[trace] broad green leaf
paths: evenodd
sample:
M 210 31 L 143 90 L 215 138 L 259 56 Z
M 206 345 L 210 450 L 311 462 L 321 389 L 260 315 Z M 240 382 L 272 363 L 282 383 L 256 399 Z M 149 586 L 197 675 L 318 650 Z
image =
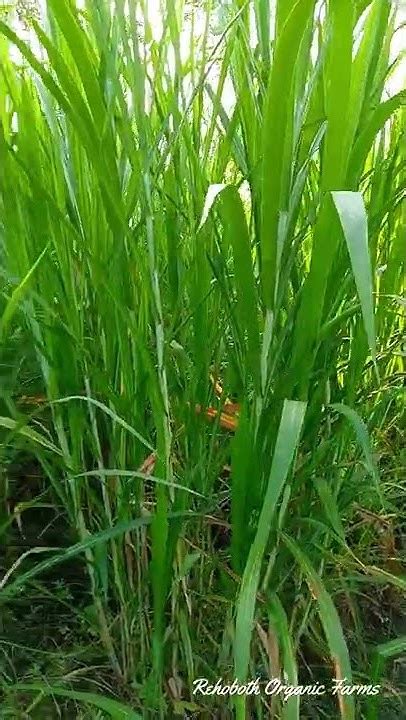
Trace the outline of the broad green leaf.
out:
M 261 184 L 261 274 L 263 295 L 266 306 L 273 309 L 275 289 L 277 285 L 277 242 L 280 213 L 288 210 L 291 162 L 293 150 L 294 84 L 294 70 L 304 32 L 313 12 L 315 0 L 302 0 L 294 4 L 277 38 L 265 102 L 263 126 Z
M 290 388 L 299 387 L 299 395 L 303 400 L 307 397 L 322 319 L 326 293 L 332 265 L 337 252 L 340 229 L 338 217 L 332 206 L 331 196 L 327 195 L 323 201 L 313 231 L 313 246 L 309 273 L 304 279 L 297 316 L 292 335 L 292 352 L 290 372 Z
M 373 301 L 373 289 L 371 267 L 368 245 L 368 236 L 367 217 L 365 207 L 361 193 L 357 193 L 346 191 L 332 192 L 333 201 L 339 217 L 347 246 L 360 302 L 365 329 L 373 359 L 376 357 L 376 348 Z
M 228 247 L 232 248 L 235 281 L 237 296 L 236 314 L 242 342 L 247 337 L 248 351 L 246 355 L 248 368 L 250 368 L 258 394 L 260 389 L 259 329 L 258 324 L 258 306 L 254 274 L 253 259 L 244 209 L 239 193 L 235 187 L 219 184 L 209 186 L 206 196 L 200 227 L 203 227 L 212 208 L 216 205 L 222 222 L 226 256 Z
M 331 667 L 327 646 L 342 650 L 339 625 L 326 597 L 329 569 L 341 572 L 351 600 L 359 586 L 390 586 L 405 593 L 406 578 L 368 564 L 355 547 L 343 564 L 347 524 L 340 509 L 362 484 L 362 505 L 374 511 L 375 492 L 382 493 L 382 508 L 402 500 L 399 460 L 386 454 L 388 482 L 380 483 L 364 425 L 348 414 L 357 411 L 380 442 L 389 440 L 396 455 L 403 369 L 401 299 L 403 293 L 405 210 L 404 92 L 388 98 L 387 90 L 400 71 L 401 55 L 389 67 L 402 28 L 389 0 L 230 0 L 198 3 L 162 0 L 162 19 L 147 0 L 43 0 L 39 19 L 24 33 L 13 15 L 0 22 L 0 282 L 23 278 L 46 244 L 51 248 L 20 296 L 18 334 L 2 333 L 6 340 L 0 349 L 1 461 L 39 456 L 44 492 L 50 488 L 74 538 L 74 548 L 34 548 L 14 561 L 3 579 L 3 601 L 64 575 L 70 556 L 85 572 L 95 638 L 113 672 L 132 678 L 135 668 L 143 706 L 138 713 L 156 716 L 203 711 L 197 704 L 180 701 L 177 674 L 168 672 L 167 661 L 176 663 L 188 693 L 198 668 L 196 658 L 213 656 L 224 669 L 232 656 L 241 676 L 256 675 L 258 657 L 251 630 L 269 620 L 269 641 L 278 645 L 280 669 L 291 684 L 297 684 L 302 662 L 296 645 L 312 622 L 320 625 L 316 605 L 307 596 L 302 609 L 303 573 L 318 593 L 327 641 L 323 637 L 324 669 Z M 41 406 L 41 424 L 15 414 L 24 394 L 51 400 Z M 309 708 L 295 696 L 275 709 L 283 720 L 296 720 Z M 7 541 L 11 521 L 26 526 L 31 514 L 18 502 L 7 522 L 0 518 L 2 537 Z M 206 604 L 227 622 L 208 622 L 208 635 L 194 632 L 194 624 Z M 377 381 L 365 328 L 372 338 L 375 312 L 382 382 Z M 219 414 L 227 400 L 236 405 L 234 436 L 222 429 Z M 282 528 L 306 556 L 296 563 L 280 540 Z M 302 426 L 303 454 L 299 454 L 294 477 L 288 478 Z M 261 705 L 236 701 L 240 719 Z M 284 398 L 310 401 L 305 416 Z M 337 421 L 337 403 L 348 402 L 347 420 Z M 360 199 L 346 192 L 363 192 L 369 239 Z M 376 486 L 365 481 L 366 468 L 373 473 Z M 221 543 L 221 552 L 213 568 L 210 559 Z M 108 709 L 93 707 L 93 712 L 108 717 Z
M 227 245 L 232 249 L 234 265 L 234 273 L 237 296 L 237 302 L 236 313 L 240 331 L 244 341 L 247 336 L 247 345 L 246 362 L 251 371 L 256 391 L 260 393 L 260 369 L 259 346 L 258 303 L 254 273 L 254 264 L 243 204 L 236 188 L 228 187 L 221 194 L 221 201 L 219 210 L 223 225 L 224 239 Z
M 254 540 L 251 546 L 243 575 L 236 608 L 236 626 L 234 648 L 234 664 L 236 677 L 241 683 L 246 679 L 249 665 L 251 640 L 256 601 L 256 597 L 259 584 L 261 567 L 269 536 L 274 524 L 278 501 L 282 492 L 298 445 L 306 408 L 306 403 L 286 400 L 284 404 L 276 442 L 268 484 Z M 242 696 L 236 700 L 237 720 L 245 719 L 245 700 Z
M 345 178 L 345 172 L 348 161 L 348 150 L 346 134 L 343 130 L 343 117 L 347 117 L 350 112 L 350 92 L 352 69 L 352 55 L 354 12 L 353 0 L 331 0 L 328 4 L 327 31 L 328 52 L 325 67 L 324 76 L 325 106 L 327 121 L 327 128 L 324 141 L 321 187 L 323 191 L 337 190 L 342 188 Z

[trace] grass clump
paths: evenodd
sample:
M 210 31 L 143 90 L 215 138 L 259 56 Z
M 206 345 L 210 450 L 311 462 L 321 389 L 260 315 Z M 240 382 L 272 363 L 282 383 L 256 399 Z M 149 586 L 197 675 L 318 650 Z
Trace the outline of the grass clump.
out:
M 395 67 L 390 52 L 400 19 L 389 2 L 252 1 L 190 4 L 166 0 L 155 17 L 152 3 L 139 0 L 49 0 L 36 9 L 7 9 L 0 19 L 0 147 L 1 399 L 1 530 L 5 553 L 0 598 L 4 610 L 3 688 L 9 712 L 124 717 L 185 715 L 253 717 L 314 717 L 374 718 L 387 701 L 401 714 L 401 674 L 387 660 L 404 667 L 404 565 L 405 491 L 401 431 L 403 371 L 405 127 L 404 91 L 387 93 Z M 326 696 L 319 701 L 241 696 L 236 699 L 193 696 L 193 680 L 200 677 L 238 679 L 281 677 L 291 684 L 346 678 L 349 684 L 382 683 L 384 697 Z M 40 607 L 71 612 L 51 651 L 46 631 L 36 634 L 45 659 L 41 664 L 12 626 L 32 634 Z

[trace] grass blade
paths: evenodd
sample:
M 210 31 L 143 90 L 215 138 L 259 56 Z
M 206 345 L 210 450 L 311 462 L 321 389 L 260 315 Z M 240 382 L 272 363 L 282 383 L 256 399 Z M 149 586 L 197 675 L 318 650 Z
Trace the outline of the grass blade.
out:
M 374 321 L 373 299 L 372 292 L 373 292 L 371 266 L 368 245 L 367 217 L 363 200 L 361 193 L 343 192 L 332 192 L 333 201 L 339 217 L 349 253 L 353 272 L 361 305 L 365 329 L 373 359 L 376 359 L 376 345 Z
M 3 427 L 21 435 L 36 444 L 57 455 L 61 455 L 61 451 L 52 443 L 39 433 L 31 428 L 24 425 L 11 418 L 5 417 L 0 417 L 0 427 Z
M 373 662 L 371 672 L 371 682 L 377 686 L 382 676 L 386 664 L 386 660 L 402 656 L 406 654 L 406 636 L 402 636 L 378 645 L 374 650 L 373 655 Z M 369 697 L 367 713 L 367 720 L 378 720 L 379 702 L 379 694 Z
M 277 508 L 277 504 L 281 494 L 298 445 L 306 407 L 305 403 L 294 401 L 285 401 L 277 437 L 268 485 L 259 519 L 255 538 L 251 546 L 245 568 L 237 601 L 236 616 L 236 634 L 234 648 L 234 659 L 235 671 L 237 679 L 242 682 L 246 679 L 249 663 L 251 639 L 258 586 L 263 558 Z M 245 719 L 245 698 L 240 697 L 236 700 L 237 720 Z
M 312 594 L 318 605 L 318 610 L 334 665 L 336 679 L 346 679 L 347 683 L 351 685 L 352 672 L 349 654 L 340 619 L 333 602 L 322 581 L 310 562 L 307 556 L 295 541 L 290 537 L 283 535 L 283 541 L 294 557 L 304 574 Z M 345 720 L 355 720 L 355 711 L 354 700 L 352 696 L 338 694 L 338 698 L 341 716 Z
M 347 418 L 351 423 L 356 434 L 357 439 L 363 452 L 366 464 L 369 471 L 377 486 L 379 487 L 379 472 L 372 451 L 367 427 L 356 411 L 346 405 L 340 403 L 336 403 L 331 405 L 332 408 Z
M 88 704 L 105 712 L 114 720 L 141 720 L 141 716 L 129 707 L 118 701 L 95 693 L 72 690 L 57 686 L 39 683 L 18 683 L 12 686 L 6 686 L 5 691 L 15 693 L 37 692 L 42 696 L 51 696 L 67 698 Z
M 49 248 L 49 244 L 47 244 L 23 279 L 13 291 L 11 296 L 8 300 L 4 311 L 0 319 L 0 344 L 4 339 L 5 335 L 11 321 L 18 307 L 18 305 L 28 288 L 30 281 L 36 270 Z
M 0 600 L 4 599 L 7 600 L 14 595 L 28 582 L 37 577 L 42 573 L 83 553 L 101 543 L 106 543 L 110 540 L 124 535 L 126 533 L 136 529 L 150 525 L 153 521 L 154 515 L 138 518 L 125 522 L 121 522 L 107 529 L 91 535 L 84 540 L 64 549 L 53 556 L 39 563 L 33 568 L 23 573 L 15 580 L 1 589 L 0 596 Z M 178 519 L 193 514 L 185 513 L 173 513 L 168 515 L 168 519 Z

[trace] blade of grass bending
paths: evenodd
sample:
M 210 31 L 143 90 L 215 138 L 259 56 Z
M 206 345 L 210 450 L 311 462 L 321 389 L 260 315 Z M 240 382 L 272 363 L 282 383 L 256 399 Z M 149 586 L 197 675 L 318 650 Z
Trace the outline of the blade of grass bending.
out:
M 111 698 L 106 697 L 100 694 L 66 689 L 62 687 L 38 683 L 17 683 L 11 687 L 6 685 L 4 691 L 16 693 L 37 692 L 45 696 L 59 696 L 79 701 L 93 706 L 108 713 L 113 720 L 141 720 L 141 716 L 128 706 Z
M 115 422 L 126 430 L 135 437 L 147 448 L 151 451 L 154 452 L 153 446 L 125 421 L 103 403 L 93 398 L 77 395 L 73 395 L 62 398 L 59 398 L 50 402 L 51 405 L 61 404 L 69 402 L 73 400 L 79 400 L 89 402 L 99 408 Z
M 374 649 L 370 680 L 372 685 L 377 685 L 383 673 L 387 659 L 395 658 L 395 657 L 406 654 L 406 635 L 381 644 Z M 379 694 L 368 697 L 367 720 L 378 720 L 379 700 Z
M 390 584 L 396 587 L 404 593 L 406 593 L 406 575 L 395 575 L 381 568 L 374 566 L 366 565 L 364 569 L 366 573 L 374 577 L 375 582 L 384 585 Z
M 0 595 L 0 599 L 8 599 L 16 594 L 19 590 L 27 582 L 38 576 L 43 572 L 64 562 L 101 543 L 103 543 L 137 529 L 151 524 L 155 516 L 151 515 L 129 521 L 121 522 L 98 533 L 91 535 L 86 539 L 62 550 L 62 551 L 50 558 L 39 563 L 33 568 L 22 574 L 12 583 L 1 589 Z M 168 513 L 168 520 L 191 517 L 197 517 L 194 513 L 187 512 L 185 513 Z
M 318 574 L 312 565 L 307 556 L 293 539 L 282 533 L 283 542 L 293 555 L 305 576 L 307 583 L 314 598 L 317 602 L 321 621 L 329 647 L 335 670 L 336 680 L 345 679 L 349 685 L 352 681 L 352 673 L 350 659 L 348 650 L 339 616 L 331 597 L 327 591 Z M 341 716 L 345 720 L 355 720 L 355 711 L 354 700 L 352 696 L 337 694 Z
M 220 193 L 226 189 L 227 185 L 221 183 L 210 185 L 207 191 L 204 203 L 201 219 L 197 230 L 201 230 L 205 224 L 208 218 L 209 214 L 213 207 Z
M 236 618 L 236 630 L 234 646 L 234 661 L 236 677 L 242 683 L 246 678 L 249 664 L 251 639 L 255 609 L 256 599 L 262 562 L 278 503 L 281 494 L 298 445 L 306 408 L 306 403 L 295 401 L 285 400 L 277 437 L 267 489 L 258 523 L 257 531 L 248 556 L 237 601 Z M 240 696 L 236 700 L 237 720 L 243 720 L 245 716 L 245 698 Z
M 353 272 L 358 293 L 360 300 L 364 325 L 371 353 L 374 361 L 376 357 L 376 345 L 374 321 L 372 273 L 368 244 L 367 214 L 362 196 L 360 192 L 340 191 L 331 193 L 334 204 L 340 221 L 350 257 Z
M 379 105 L 373 112 L 369 118 L 368 123 L 362 130 L 355 143 L 350 157 L 348 174 L 349 180 L 349 184 L 354 187 L 357 183 L 362 172 L 369 152 L 373 144 L 377 134 L 394 112 L 400 107 L 406 105 L 406 91 L 401 91 L 389 99 Z
M 182 490 L 199 497 L 204 498 L 204 495 L 184 485 L 163 479 L 150 474 L 141 472 L 136 470 L 104 469 L 88 471 L 73 476 L 77 478 L 86 477 L 120 477 L 135 478 L 170 487 Z
M 314 484 L 319 496 L 323 508 L 325 512 L 326 516 L 334 530 L 345 544 L 345 531 L 340 516 L 336 498 L 334 496 L 326 480 L 321 477 L 319 477 L 314 480 Z
M 17 287 L 13 291 L 10 298 L 8 300 L 4 311 L 0 319 L 0 343 L 2 342 L 8 327 L 17 309 L 19 303 L 28 287 L 30 281 L 35 271 L 49 248 L 49 242 L 40 254 L 37 259 Z
M 331 404 L 330 407 L 341 414 L 349 420 L 356 434 L 357 439 L 364 454 L 367 467 L 378 488 L 380 480 L 378 468 L 374 459 L 372 452 L 370 440 L 367 428 L 365 424 L 356 411 L 344 404 L 337 403 L 335 404 Z
M 0 427 L 3 427 L 19 434 L 25 437 L 35 443 L 56 454 L 61 455 L 61 451 L 52 443 L 49 441 L 41 434 L 29 427 L 22 425 L 12 418 L 4 417 L 0 417 Z

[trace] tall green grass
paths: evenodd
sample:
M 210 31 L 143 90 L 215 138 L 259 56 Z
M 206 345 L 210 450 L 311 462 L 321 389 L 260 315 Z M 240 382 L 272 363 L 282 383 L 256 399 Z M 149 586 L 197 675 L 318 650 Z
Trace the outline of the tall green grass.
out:
M 356 650 L 349 651 L 339 612 L 349 596 L 356 617 L 357 596 L 366 579 L 405 589 L 405 578 L 359 556 L 348 533 L 358 505 L 383 514 L 397 511 L 391 492 L 387 492 L 371 442 L 399 412 L 402 370 L 401 350 L 405 223 L 405 92 L 387 97 L 391 43 L 396 27 L 395 7 L 387 1 L 250 0 L 186 5 L 176 0 L 161 3 L 161 32 L 151 22 L 151 4 L 142 0 L 86 0 L 79 9 L 73 0 L 47 0 L 43 15 L 27 17 L 29 32 L 17 28 L 11 11 L 0 20 L 0 266 L 3 285 L 0 331 L 3 360 L 23 335 L 31 354 L 31 388 L 47 399 L 27 413 L 19 400 L 24 393 L 18 375 L 4 387 L 0 416 L 5 453 L 23 447 L 36 456 L 77 541 L 74 546 L 55 550 L 34 567 L 15 562 L 0 590 L 6 603 L 48 569 L 81 554 L 101 642 L 114 674 L 135 692 L 141 706 L 166 716 L 172 712 L 166 682 L 182 677 L 182 698 L 188 700 L 195 676 L 248 678 L 283 673 L 293 682 L 302 673 L 302 647 L 318 647 L 328 675 L 351 678 L 351 664 L 364 673 Z M 226 396 L 241 405 L 235 434 L 195 412 L 195 406 L 221 408 Z M 275 709 L 284 719 L 301 717 L 298 697 Z M 358 718 L 353 696 L 343 697 L 338 708 L 342 718 Z M 277 648 L 278 666 L 267 663 L 261 632 Z M 238 719 L 254 716 L 241 697 L 234 708 Z M 216 546 L 214 521 L 224 526 L 225 546 Z M 152 475 L 144 470 L 151 452 L 157 457 Z M 221 400 L 216 397 L 211 377 L 222 384 Z

